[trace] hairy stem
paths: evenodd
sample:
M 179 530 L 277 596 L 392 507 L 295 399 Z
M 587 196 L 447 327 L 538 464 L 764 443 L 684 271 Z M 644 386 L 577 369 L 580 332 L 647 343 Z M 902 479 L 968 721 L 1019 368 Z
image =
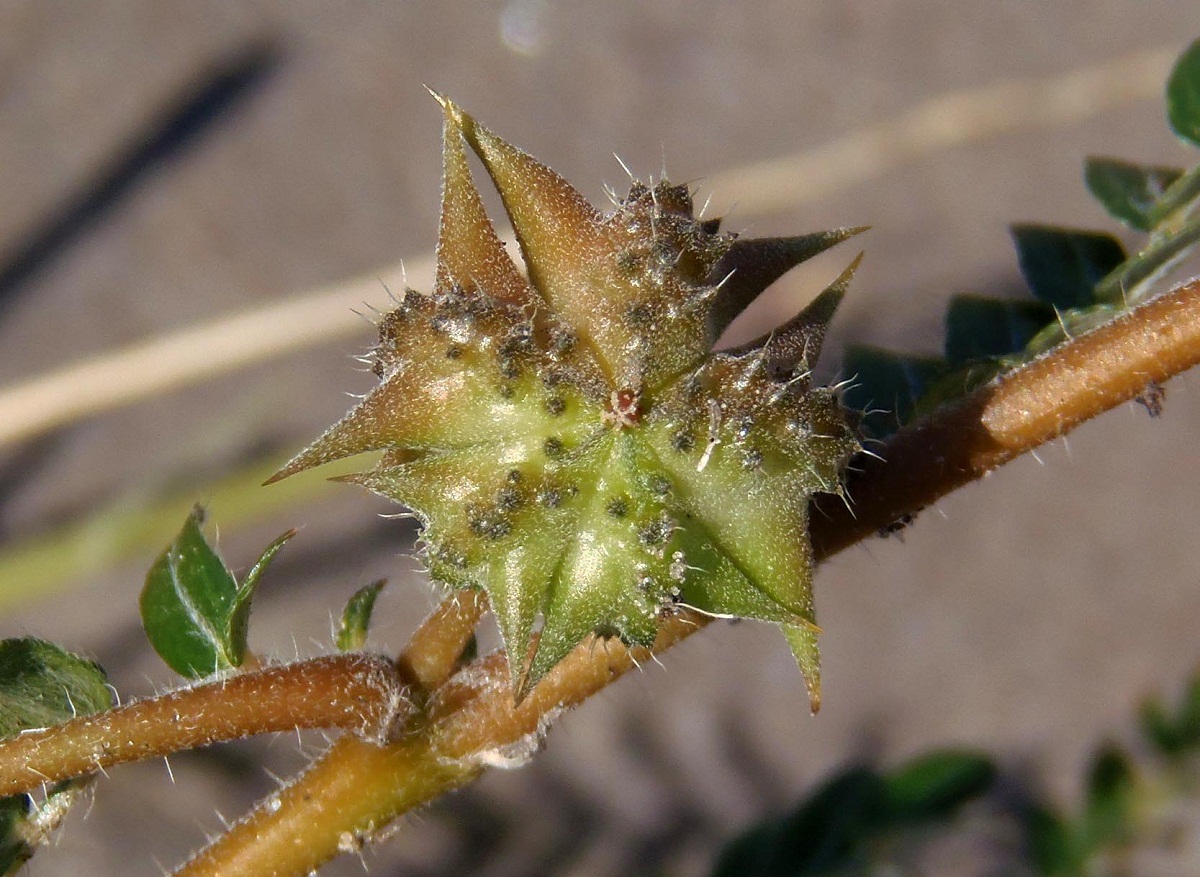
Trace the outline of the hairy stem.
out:
M 1150 381 L 1161 381 L 1200 362 L 1200 281 L 1192 281 L 1095 331 L 1059 346 L 1042 358 L 897 433 L 884 448 L 883 461 L 872 461 L 853 482 L 854 514 L 831 507 L 812 516 L 816 557 L 823 560 L 904 514 L 914 512 L 999 465 L 1064 433 L 1088 418 L 1136 396 Z M 582 702 L 651 654 L 645 650 L 629 650 L 617 643 L 588 641 L 557 666 L 521 704 L 513 705 L 503 657 L 495 654 L 475 661 L 434 693 L 421 737 L 399 744 L 393 771 L 380 770 L 380 749 L 352 741 L 342 741 L 291 788 L 286 805 L 262 807 L 178 873 L 187 877 L 226 875 L 303 875 L 324 860 L 310 857 L 290 868 L 281 867 L 278 851 L 296 846 L 316 847 L 333 857 L 350 840 L 381 827 L 383 819 L 399 815 L 408 801 L 420 803 L 437 796 L 429 782 L 449 763 L 467 771 L 528 756 L 557 712 Z M 705 625 L 708 621 L 688 612 L 665 619 L 652 652 L 662 651 Z M 470 774 L 457 774 L 445 780 L 445 791 L 461 785 Z M 371 814 L 357 806 L 364 796 L 380 805 Z M 336 786 L 327 778 L 336 772 Z
M 199 853 L 175 873 L 181 877 L 249 877 L 253 875 L 307 875 L 339 853 L 354 852 L 398 816 L 472 780 L 482 768 L 438 758 L 431 753 L 429 740 L 419 735 L 388 746 L 377 746 L 347 735 L 333 744 L 295 783 L 272 796 L 215 843 Z
M 432 753 L 430 736 L 418 732 L 389 746 L 378 746 L 350 736 L 340 739 L 293 784 L 263 803 L 212 845 L 195 856 L 177 872 L 192 877 L 234 877 L 258 874 L 307 874 L 338 853 L 351 852 L 401 814 L 473 779 L 483 768 L 462 759 L 451 759 Z M 400 674 L 412 683 L 424 697 L 453 674 L 487 604 L 482 593 L 462 592 L 450 595 L 417 630 L 404 654 L 396 662 Z
M 651 655 L 651 649 L 627 649 L 618 642 L 592 640 L 582 645 L 549 674 L 519 706 L 513 703 L 506 659 L 498 653 L 481 658 L 450 679 L 434 695 L 425 724 L 412 736 L 384 748 L 349 737 L 339 740 L 291 786 L 261 804 L 250 815 L 176 872 L 176 877 L 259 877 L 307 874 L 338 853 L 353 852 L 396 817 L 472 780 L 484 767 L 532 756 L 549 721 L 561 710 L 578 704 Z M 666 621 L 652 651 L 663 650 L 703 624 L 697 616 L 685 612 Z M 452 609 L 442 616 L 440 609 L 429 622 L 445 618 L 452 626 L 458 617 Z M 452 595 L 442 608 L 458 600 Z
M 585 643 L 567 658 L 520 704 L 513 704 L 503 655 L 486 656 L 453 673 L 485 605 L 480 595 L 459 594 L 445 601 L 415 635 L 411 647 L 396 664 L 359 654 L 324 658 L 248 673 L 24 735 L 0 745 L 0 796 L 29 790 L 46 781 L 93 772 L 108 765 L 248 735 L 304 727 L 342 727 L 375 739 L 390 739 L 407 717 L 406 737 L 383 747 L 349 737 L 340 741 L 292 786 L 269 801 L 179 872 L 188 875 L 301 875 L 378 831 L 398 815 L 468 781 L 485 766 L 529 756 L 554 715 L 589 698 L 632 667 L 704 626 L 707 620 L 688 612 L 665 618 L 653 650 L 628 649 L 613 641 Z M 853 514 L 831 504 L 812 517 L 816 557 L 825 558 L 1016 456 L 1065 433 L 1083 421 L 1200 362 L 1200 281 L 1193 281 L 1081 337 L 897 433 L 885 446 L 881 461 L 870 461 L 852 481 Z M 415 692 L 425 704 L 417 713 L 406 698 Z
M 486 594 L 478 591 L 462 591 L 450 595 L 416 631 L 397 663 L 402 675 L 425 693 L 431 692 L 445 681 L 457 667 L 480 619 L 487 608 Z
M 1200 363 L 1200 280 L 1193 280 L 1122 315 L 1091 332 L 1063 344 L 1033 362 L 910 425 L 890 438 L 876 459 L 867 459 L 847 483 L 853 506 L 824 501 L 812 516 L 810 529 L 817 558 L 830 556 L 1012 459 L 1066 433 L 1083 422 L 1140 394 L 1150 383 L 1163 381 Z
M 386 740 L 410 709 L 397 670 L 391 662 L 381 657 L 358 654 L 326 657 L 249 672 L 76 719 L 59 726 L 27 732 L 0 745 L 0 797 L 33 790 L 44 783 L 89 774 L 115 764 L 171 754 L 178 751 L 257 734 L 305 728 L 344 728 L 374 739 Z

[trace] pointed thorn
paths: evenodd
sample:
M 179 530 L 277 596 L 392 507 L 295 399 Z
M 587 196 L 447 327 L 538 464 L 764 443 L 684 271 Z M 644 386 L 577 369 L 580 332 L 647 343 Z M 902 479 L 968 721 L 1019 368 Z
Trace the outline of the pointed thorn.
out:
M 434 98 L 447 114 L 452 114 L 456 115 L 461 114 L 461 111 L 450 99 L 427 84 L 422 85 L 433 98 Z
M 497 189 L 514 228 L 532 285 L 544 295 L 551 306 L 570 316 L 573 307 L 579 307 L 576 280 L 577 266 L 599 243 L 603 217 L 574 187 L 554 171 L 476 122 L 470 115 L 459 111 L 459 126 L 463 137 L 482 162 Z
M 808 373 L 819 357 L 827 329 L 864 255 L 861 251 L 840 276 L 798 314 L 782 326 L 745 344 L 727 351 L 731 355 L 740 357 L 760 353 L 765 356 L 775 377 L 788 374 L 799 368 Z
M 734 240 L 725 254 L 715 265 L 710 275 L 710 282 L 718 278 L 724 278 L 721 294 L 714 299 L 709 320 L 711 337 L 714 342 L 733 320 L 776 280 L 797 265 L 815 256 L 838 243 L 866 230 L 867 226 L 834 229 L 797 237 Z

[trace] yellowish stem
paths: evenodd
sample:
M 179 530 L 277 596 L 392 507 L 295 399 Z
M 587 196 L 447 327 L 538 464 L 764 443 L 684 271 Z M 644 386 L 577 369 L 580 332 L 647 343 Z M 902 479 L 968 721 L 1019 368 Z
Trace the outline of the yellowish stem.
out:
M 410 707 L 394 664 L 381 657 L 357 654 L 327 657 L 250 672 L 77 719 L 55 727 L 26 732 L 0 744 L 0 797 L 30 791 L 46 783 L 92 773 L 115 764 L 160 756 L 221 741 L 298 728 L 344 728 L 371 738 L 388 739 L 406 716 Z
M 817 557 L 831 555 L 1020 455 L 1065 434 L 1083 422 L 1139 395 L 1149 384 L 1161 382 L 1200 363 L 1200 280 L 1193 280 L 1059 347 L 1024 367 L 1015 370 L 952 405 L 945 406 L 894 434 L 876 458 L 863 461 L 846 486 L 854 501 L 852 511 L 840 503 L 823 503 L 820 513 L 812 516 L 810 529 Z
M 482 768 L 437 758 L 431 751 L 428 738 L 418 736 L 383 748 L 352 737 L 342 737 L 292 785 L 273 795 L 213 845 L 201 852 L 176 872 L 179 877 L 257 877 L 309 874 L 339 853 L 354 852 L 398 816 L 472 780 Z
M 905 513 L 919 509 L 964 483 L 1137 394 L 1148 381 L 1160 381 L 1200 362 L 1200 281 L 1194 281 L 1128 313 L 1101 329 L 1060 346 L 1043 358 L 897 434 L 887 446 L 885 462 L 870 466 L 855 488 L 855 515 L 813 519 L 817 559 L 825 559 Z M 189 876 L 300 877 L 325 859 L 309 857 L 286 869 L 275 856 L 282 847 L 312 845 L 331 856 L 339 850 L 337 838 L 354 838 L 341 814 L 346 807 L 375 828 L 401 812 L 400 802 L 420 803 L 434 797 L 438 771 L 452 764 L 465 773 L 445 777 L 445 789 L 455 788 L 484 766 L 529 756 L 556 713 L 580 703 L 650 656 L 650 651 L 595 640 L 585 642 L 547 676 L 522 704 L 513 704 L 502 654 L 479 659 L 434 692 L 420 737 L 400 744 L 395 763 L 359 744 L 337 744 L 328 757 L 337 761 L 338 784 L 326 781 L 327 768 L 300 777 L 286 806 L 261 808 L 178 873 Z M 666 618 L 652 652 L 660 652 L 704 626 L 706 620 L 688 612 Z M 363 796 L 383 803 L 373 819 L 356 802 Z M 379 769 L 380 759 L 394 770 L 384 776 Z M 436 642 L 436 633 L 427 630 L 424 637 Z

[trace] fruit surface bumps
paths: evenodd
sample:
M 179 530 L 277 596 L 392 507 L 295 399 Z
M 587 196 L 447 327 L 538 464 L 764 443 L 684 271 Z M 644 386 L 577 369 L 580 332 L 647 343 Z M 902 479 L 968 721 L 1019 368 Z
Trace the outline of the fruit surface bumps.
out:
M 791 267 L 859 231 L 846 228 L 793 238 L 746 240 L 719 233 L 719 220 L 695 218 L 688 187 L 635 181 L 609 212 L 600 212 L 559 175 L 480 125 L 454 104 L 439 96 L 444 112 L 444 185 L 434 289 L 427 295 L 408 289 L 397 308 L 383 318 L 373 360 L 379 386 L 275 477 L 366 451 L 384 451 L 376 467 L 347 479 L 406 505 L 422 523 L 423 554 L 432 576 L 450 587 L 486 590 L 505 644 L 516 698 L 520 698 L 577 645 L 594 634 L 645 646 L 653 641 L 661 617 L 683 605 L 714 616 L 755 618 L 781 625 L 804 673 L 814 709 L 820 698 L 807 514 L 813 492 L 840 492 L 841 472 L 859 445 L 834 391 L 809 382 L 825 329 L 854 269 L 853 265 L 803 312 L 766 337 L 736 350 L 712 351 L 719 334 L 760 292 Z M 518 240 L 525 271 L 518 269 L 488 219 L 468 165 L 467 148 L 476 154 L 499 193 Z

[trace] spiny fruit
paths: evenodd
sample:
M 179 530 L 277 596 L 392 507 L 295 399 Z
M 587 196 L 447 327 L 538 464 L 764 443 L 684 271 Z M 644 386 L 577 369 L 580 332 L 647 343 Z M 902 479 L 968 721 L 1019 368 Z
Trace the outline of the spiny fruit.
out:
M 720 333 L 761 291 L 790 268 L 860 230 L 840 229 L 794 238 L 746 240 L 718 233 L 719 219 L 696 219 L 687 186 L 635 182 L 611 212 L 601 213 L 556 173 L 486 129 L 450 101 L 436 95 L 444 110 L 444 183 L 435 285 L 431 296 L 407 289 L 398 307 L 383 318 L 374 357 L 380 386 L 272 479 L 363 451 L 384 451 L 372 470 L 345 478 L 407 505 L 423 524 L 424 555 L 432 576 L 453 588 L 485 589 L 505 643 L 515 697 L 520 699 L 574 647 L 593 634 L 639 645 L 652 643 L 661 617 L 682 605 L 716 616 L 754 618 L 780 624 L 804 673 L 814 710 L 820 699 L 807 518 L 813 492 L 840 492 L 840 473 L 859 446 L 834 390 L 810 386 L 810 373 L 830 318 L 853 272 L 853 265 L 802 313 L 766 337 L 736 350 L 711 351 Z M 499 193 L 515 230 L 528 277 L 515 266 L 489 220 L 471 177 L 464 143 L 478 156 Z

